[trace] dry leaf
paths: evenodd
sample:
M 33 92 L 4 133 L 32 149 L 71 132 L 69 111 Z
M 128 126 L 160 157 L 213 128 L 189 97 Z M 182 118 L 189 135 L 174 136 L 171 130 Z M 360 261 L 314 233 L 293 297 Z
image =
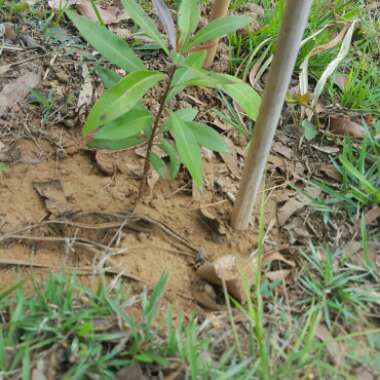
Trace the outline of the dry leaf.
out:
M 263 258 L 263 264 L 266 265 L 275 261 L 280 261 L 292 267 L 295 267 L 295 263 L 287 259 L 281 254 L 278 252 L 272 252 L 274 253 L 265 254 Z
M 228 293 L 229 293 L 239 301 L 244 301 L 245 297 L 242 279 L 246 280 L 249 287 L 252 285 L 254 278 L 254 272 L 256 265 L 256 260 L 254 259 L 245 260 L 245 262 L 237 263 L 237 258 L 232 255 L 227 255 L 219 258 L 212 263 L 207 262 L 197 269 L 196 274 L 202 279 L 214 285 L 222 286 L 224 281 Z
M 150 170 L 147 177 L 147 183 L 149 188 L 151 192 L 151 194 L 153 190 L 160 177 L 158 173 L 154 170 Z
M 74 213 L 78 210 L 75 210 L 73 205 L 68 202 L 66 197 L 64 193 L 62 183 L 58 180 L 49 180 L 45 181 L 36 181 L 32 183 L 34 188 L 44 201 L 46 209 L 54 216 L 58 217 Z
M 337 118 L 331 117 L 330 123 L 331 131 L 338 135 L 345 135 L 346 133 L 353 137 L 357 138 L 361 138 L 365 137 L 368 133 L 366 129 L 359 124 L 349 118 L 345 116 Z
M 348 80 L 348 79 L 347 75 L 341 74 L 337 74 L 334 79 L 334 83 L 340 88 L 340 90 L 344 91 L 346 84 Z
M 296 213 L 299 209 L 303 208 L 307 203 L 306 201 L 300 200 L 296 197 L 294 197 L 290 199 L 282 206 L 281 206 L 277 213 L 277 217 L 280 226 L 286 225 L 285 224 L 292 215 Z
M 111 176 L 115 174 L 117 170 L 117 166 L 115 158 L 113 153 L 106 152 L 101 150 L 97 150 L 95 154 L 95 160 L 98 167 L 103 173 L 109 176 Z
M 227 153 L 219 153 L 219 154 L 224 162 L 231 173 L 235 178 L 239 178 L 240 177 L 240 173 L 238 163 L 238 157 L 237 152 L 235 146 L 232 141 L 228 138 L 225 138 L 226 143 L 229 145 L 229 152 Z
M 367 213 L 366 211 L 365 218 L 366 224 L 370 224 L 376 220 L 376 219 L 380 218 L 380 206 L 376 206 L 370 210 Z
M 16 146 L 14 143 L 8 146 L 3 143 L 0 140 L 0 162 L 5 162 L 10 163 L 15 162 L 19 160 L 21 156 L 21 152 Z
M 136 364 L 132 365 L 126 366 L 119 370 L 116 375 L 116 380 L 147 380 L 147 378 L 144 374 L 140 365 Z
M 0 117 L 4 115 L 6 111 L 9 111 L 13 108 L 27 96 L 31 89 L 37 86 L 41 79 L 41 73 L 37 72 L 29 71 L 24 74 L 16 80 L 5 85 L 0 93 Z
M 265 277 L 272 281 L 280 280 L 284 280 L 288 277 L 291 272 L 291 270 L 285 269 L 280 269 L 282 270 L 278 270 L 272 271 L 265 273 Z
M 375 379 L 373 375 L 369 370 L 364 367 L 359 367 L 359 368 L 355 370 L 356 379 L 359 380 L 373 380 Z
M 45 360 L 41 359 L 40 358 L 37 362 L 36 367 L 32 370 L 32 374 L 31 379 L 34 380 L 46 380 L 47 378 L 44 373 L 45 373 L 45 369 L 46 365 Z
M 311 145 L 313 148 L 321 152 L 328 154 L 335 154 L 340 152 L 340 149 L 336 147 L 328 146 L 323 146 Z
M 200 210 L 199 210 L 202 222 L 207 226 L 210 233 L 211 234 L 211 238 L 214 242 L 219 243 L 221 242 L 221 236 L 226 235 L 226 229 L 224 225 L 210 209 L 205 207 L 201 207 Z
M 49 0 L 48 3 L 49 7 L 55 10 L 62 9 L 68 7 L 72 5 L 78 4 L 81 0 Z
M 121 21 L 129 19 L 129 17 L 125 11 L 115 6 L 108 6 L 104 8 L 98 5 L 97 4 L 97 8 L 100 14 L 103 21 L 106 25 L 119 23 Z M 98 21 L 96 14 L 89 0 L 80 0 L 80 1 L 77 7 L 80 13 L 95 21 Z
M 273 144 L 272 149 L 274 152 L 278 153 L 286 158 L 290 160 L 291 159 L 293 155 L 293 151 L 288 147 L 280 142 L 279 143 L 278 141 Z
M 197 289 L 192 291 L 192 294 L 196 302 L 201 306 L 209 310 L 214 311 L 219 311 L 223 309 L 223 306 L 217 303 L 216 300 L 216 296 L 215 292 L 211 286 L 207 284 L 206 285 L 203 289 Z
M 322 173 L 331 179 L 336 180 L 334 181 L 340 182 L 342 178 L 341 177 L 340 173 L 337 170 L 333 165 L 326 164 L 322 164 L 324 165 L 318 170 Z
M 79 110 L 80 113 L 86 112 L 86 108 L 92 104 L 93 88 L 90 74 L 88 68 L 87 64 L 83 64 L 82 67 L 82 76 L 84 80 L 81 90 L 79 94 L 77 105 L 77 111 Z
M 321 341 L 325 343 L 326 348 L 331 360 L 338 366 L 342 364 L 344 357 L 344 351 L 342 346 L 338 344 L 338 343 L 334 338 L 329 331 L 324 325 L 321 324 L 317 326 L 316 331 L 316 335 Z

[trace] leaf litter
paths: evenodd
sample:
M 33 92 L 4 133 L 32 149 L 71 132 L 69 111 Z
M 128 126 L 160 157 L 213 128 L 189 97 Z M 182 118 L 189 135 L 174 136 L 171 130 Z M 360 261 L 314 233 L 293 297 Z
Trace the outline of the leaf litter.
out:
M 220 311 L 225 307 L 218 296 L 225 282 L 228 292 L 243 301 L 240 272 L 247 268 L 249 280 L 253 278 L 251 271 L 255 269 L 255 261 L 248 256 L 258 243 L 253 236 L 258 232 L 255 226 L 245 235 L 235 233 L 225 228 L 231 208 L 231 201 L 235 199 L 242 167 L 241 163 L 242 149 L 233 138 L 228 138 L 234 153 L 230 156 L 215 155 L 208 158 L 212 171 L 206 184 L 209 199 L 201 193 L 200 205 L 191 198 L 188 193 L 177 189 L 188 188 L 189 178 L 183 171 L 175 182 L 160 180 L 152 172 L 150 179 L 151 194 L 141 207 L 145 215 L 158 219 L 197 248 L 202 248 L 204 260 L 202 269 L 194 270 L 192 257 L 196 252 L 168 241 L 168 232 L 160 232 L 142 228 L 138 223 L 134 229 L 118 232 L 118 248 L 129 253 L 117 255 L 114 259 L 112 269 L 117 274 L 126 271 L 153 284 L 164 271 L 169 273 L 168 299 L 190 311 L 196 302 L 208 310 Z M 142 160 L 135 152 L 119 152 L 102 157 L 102 152 L 97 152 L 94 157 L 83 149 L 79 149 L 72 154 L 58 155 L 55 147 L 49 146 L 40 164 L 23 166 L 15 161 L 10 161 L 10 176 L 6 178 L 6 188 L 0 188 L 2 207 L 8 232 L 26 224 L 32 224 L 46 217 L 46 211 L 54 216 L 70 215 L 80 209 L 102 213 L 119 213 L 134 207 Z M 309 208 L 310 202 L 296 194 L 288 186 L 295 163 L 300 163 L 296 173 L 308 173 L 306 158 L 310 151 L 297 149 L 297 142 L 293 135 L 290 143 L 279 134 L 272 149 L 265 194 L 278 200 L 276 212 L 279 222 L 266 238 L 265 244 L 271 253 L 264 255 L 264 262 L 270 269 L 266 277 L 272 281 L 280 280 L 287 284 L 294 278 L 299 265 L 292 257 L 274 249 L 285 243 L 294 244 L 289 234 L 296 235 L 294 241 L 302 249 L 308 246 L 311 239 L 329 239 L 318 226 L 316 216 Z M 25 107 L 25 114 L 17 109 L 14 115 L 5 115 L 6 129 L 13 134 L 0 137 L 5 146 L 21 147 L 33 157 L 41 157 L 41 153 L 32 140 L 20 141 L 20 131 L 24 123 L 40 125 L 35 107 L 25 103 L 27 94 L 18 99 Z M 72 266 L 91 268 L 91 260 L 86 256 L 63 258 L 62 250 L 35 242 L 33 261 L 49 268 L 58 268 L 64 258 Z M 317 136 L 311 146 L 313 160 L 322 163 L 317 171 L 340 184 L 341 178 L 327 162 L 328 156 L 338 154 L 341 149 Z M 75 71 L 67 70 L 68 76 L 66 91 L 76 94 L 74 108 L 79 104 L 78 94 L 82 93 L 84 108 L 91 104 L 90 92 L 97 94 L 93 83 L 89 78 L 86 86 L 86 69 L 82 70 L 83 76 L 75 76 Z M 30 248 L 21 242 L 13 242 L 8 249 L 0 245 L 0 259 L 6 260 L 12 255 L 27 267 L 30 262 Z M 193 92 L 185 100 L 202 108 L 201 115 L 209 115 L 208 109 L 220 104 L 212 94 L 206 92 L 198 94 Z M 83 238 L 91 238 L 96 242 L 107 242 L 115 233 L 114 229 L 109 228 L 102 231 L 80 231 Z M 377 209 L 367 211 L 367 220 L 370 225 L 378 222 Z M 74 143 L 80 146 L 79 132 L 75 126 L 73 130 L 66 131 Z M 110 222 L 99 215 L 94 215 L 85 220 L 92 226 L 97 222 Z M 69 225 L 62 229 L 61 239 L 73 237 Z M 369 250 L 371 257 L 378 261 L 377 246 L 370 243 Z M 56 126 L 42 125 L 42 130 L 51 135 Z M 47 85 L 53 80 L 51 71 L 41 85 Z M 4 282 L 12 279 L 6 272 L 1 271 Z M 205 284 L 198 278 L 199 274 L 214 285 Z M 52 230 L 44 229 L 44 236 L 52 237 Z M 53 56 L 49 55 L 44 61 L 47 68 Z M 206 207 L 208 202 L 219 203 L 218 207 Z M 223 238 L 223 244 L 218 243 L 212 234 Z M 92 62 L 86 60 L 87 69 L 92 70 Z M 231 127 L 223 122 L 221 127 L 228 131 Z M 39 184 L 35 192 L 31 191 L 33 184 Z M 57 59 L 54 71 L 62 64 Z M 37 267 L 27 268 L 41 274 Z M 104 168 L 106 176 L 95 168 Z M 66 57 L 66 64 L 76 64 Z M 36 143 L 40 142 L 41 135 L 37 135 Z M 356 254 L 358 259 L 363 255 L 360 251 Z M 177 293 L 188 297 L 185 301 Z M 46 157 L 58 157 L 52 161 Z M 111 28 L 117 28 L 117 21 Z M 207 226 L 199 218 L 206 220 Z M 45 203 L 38 202 L 41 197 Z M 312 230 L 307 224 L 312 223 Z

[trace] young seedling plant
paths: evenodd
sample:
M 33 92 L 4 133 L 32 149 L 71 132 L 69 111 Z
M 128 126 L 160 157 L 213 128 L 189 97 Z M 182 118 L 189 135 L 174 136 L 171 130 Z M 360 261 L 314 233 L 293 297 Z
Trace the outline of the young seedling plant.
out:
M 143 62 L 125 41 L 119 38 L 104 26 L 70 10 L 65 12 L 84 38 L 109 62 L 126 71 L 127 75 L 121 78 L 113 71 L 101 67 L 97 70 L 109 87 L 93 106 L 85 122 L 83 129 L 83 136 L 89 148 L 117 150 L 130 148 L 137 145 L 146 144 L 147 150 L 139 196 L 144 194 L 150 165 L 164 178 L 170 172 L 170 177 L 175 178 L 182 164 L 187 168 L 196 186 L 201 190 L 203 183 L 201 146 L 219 152 L 228 152 L 228 146 L 222 136 L 214 129 L 203 123 L 195 121 L 198 112 L 197 108 L 169 109 L 170 101 L 188 86 L 198 86 L 212 88 L 223 92 L 234 100 L 248 117 L 255 121 L 260 103 L 260 98 L 250 86 L 236 77 L 203 69 L 209 41 L 224 36 L 248 25 L 251 21 L 250 17 L 233 15 L 215 19 L 202 28 L 198 28 L 200 16 L 200 4 L 198 0 L 182 0 L 178 10 L 176 27 L 169 9 L 161 0 L 153 0 L 153 5 L 165 32 L 165 36 L 161 33 L 155 23 L 135 0 L 122 0 L 125 9 L 134 22 L 167 56 L 168 65 L 163 72 L 147 70 Z M 157 84 L 163 87 L 159 101 L 159 110 L 153 115 L 143 104 L 143 96 Z M 169 158 L 169 169 L 163 159 L 152 150 L 156 144 Z

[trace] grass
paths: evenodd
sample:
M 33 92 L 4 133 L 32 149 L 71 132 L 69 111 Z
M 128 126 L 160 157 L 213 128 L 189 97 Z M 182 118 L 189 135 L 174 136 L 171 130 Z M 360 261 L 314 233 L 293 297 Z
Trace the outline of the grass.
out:
M 354 379 L 352 374 L 359 363 L 375 373 L 379 364 L 380 330 L 372 329 L 369 323 L 363 322 L 363 317 L 371 312 L 375 315 L 380 305 L 378 278 L 365 268 L 353 267 L 343 254 L 329 250 L 318 251 L 312 247 L 311 251 L 301 257 L 303 270 L 296 283 L 299 289 L 297 298 L 285 296 L 283 287 L 277 283 L 270 293 L 264 292 L 265 274 L 261 269 L 265 237 L 264 221 L 265 203 L 262 202 L 260 216 L 258 262 L 253 293 L 245 284 L 247 303 L 242 306 L 225 293 L 227 312 L 215 315 L 212 319 L 173 313 L 171 307 L 165 302 L 164 293 L 167 275 L 163 275 L 152 291 L 134 295 L 128 293 L 120 280 L 109 284 L 102 278 L 96 290 L 91 290 L 81 285 L 75 275 L 52 274 L 43 285 L 35 281 L 34 295 L 26 296 L 21 284 L 0 293 L 0 376 L 7 378 L 31 379 L 32 372 L 39 365 L 46 368 L 54 368 L 54 378 L 69 379 L 114 379 L 119 370 L 139 367 L 149 378 L 163 378 L 174 373 L 180 379 L 247 379 Z M 338 366 L 333 354 L 338 345 L 343 350 Z M 330 331 L 321 338 L 320 332 L 325 325 Z M 357 343 L 361 342 L 359 355 Z
M 32 372 L 39 365 L 54 369 L 56 379 L 114 379 L 122 368 L 140 367 L 148 378 L 168 378 L 177 372 L 177 379 L 242 379 L 356 379 L 358 367 L 375 375 L 380 373 L 380 331 L 371 324 L 380 311 L 380 290 L 376 264 L 369 254 L 369 239 L 380 235 L 378 231 L 367 230 L 363 214 L 380 203 L 380 140 L 380 120 L 369 127 L 370 134 L 362 140 L 354 141 L 346 135 L 342 141 L 342 152 L 332 162 L 343 179 L 340 183 L 313 178 L 311 183 L 322 191 L 312 205 L 323 213 L 325 222 L 337 214 L 344 215 L 344 221 L 356 220 L 360 234 L 362 258 L 353 257 L 342 247 L 311 247 L 295 258 L 297 265 L 289 279 L 272 281 L 266 278 L 266 270 L 260 263 L 264 248 L 264 202 L 261 210 L 257 276 L 252 290 L 245 286 L 246 304 L 239 304 L 225 293 L 225 311 L 211 316 L 201 317 L 173 312 L 165 299 L 166 274 L 152 290 L 136 294 L 125 291 L 125 285 L 120 281 L 110 283 L 101 278 L 96 289 L 85 288 L 74 274 L 51 274 L 45 283 L 35 282 L 33 295 L 26 294 L 21 283 L 12 288 L 0 291 L 0 379 L 32 379 Z M 366 12 L 361 1 L 339 0 L 315 0 L 305 37 L 321 32 L 303 46 L 298 59 L 297 67 L 312 49 L 328 42 L 341 30 L 344 24 L 356 18 L 361 19 L 350 52 L 335 74 L 347 77 L 343 90 L 337 87 L 332 76 L 325 89 L 322 100 L 343 109 L 377 117 L 380 112 L 380 74 L 377 62 L 379 55 L 377 42 L 379 21 Z M 258 0 L 265 12 L 261 28 L 253 33 L 229 36 L 231 70 L 246 78 L 251 67 L 259 60 L 264 64 L 274 50 L 285 2 L 281 1 Z M 310 59 L 309 71 L 311 84 L 317 81 L 325 68 L 337 54 L 338 46 Z M 224 98 L 229 113 L 216 115 L 248 136 L 253 126 L 243 124 L 233 106 Z M 25 16 L 25 3 L 0 1 L 0 15 L 6 19 Z M 34 102 L 38 103 L 45 117 L 49 117 L 53 101 L 49 95 L 34 93 Z M 53 13 L 43 8 L 45 24 L 50 25 L 54 17 Z M 246 4 L 247 0 L 233 0 L 232 9 L 237 11 Z M 0 179 L 9 169 L 0 165 Z M 319 9 L 324 9 L 323 18 Z
M 327 220 L 329 214 L 338 210 L 343 210 L 351 216 L 360 214 L 380 203 L 380 142 L 376 137 L 380 132 L 380 121 L 377 121 L 372 128 L 372 131 L 360 143 L 354 143 L 347 135 L 343 141 L 342 151 L 337 160 L 332 161 L 342 178 L 341 183 L 333 185 L 326 180 L 312 180 L 311 184 L 322 190 L 323 196 L 313 201 L 313 206 L 319 209 L 325 213 L 325 220 Z

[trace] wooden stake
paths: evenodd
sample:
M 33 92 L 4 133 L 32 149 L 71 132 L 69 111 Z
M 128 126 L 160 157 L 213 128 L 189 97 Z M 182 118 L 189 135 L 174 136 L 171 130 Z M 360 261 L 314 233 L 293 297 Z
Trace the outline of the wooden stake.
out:
M 233 209 L 231 221 L 233 228 L 240 230 L 246 229 L 251 219 L 253 210 L 256 200 L 257 193 L 260 188 L 268 157 L 283 105 L 303 35 L 307 22 L 312 0 L 287 0 L 286 8 L 273 62 L 269 71 L 268 82 L 264 94 L 258 117 L 255 125 L 251 144 L 247 155 L 243 174 L 236 202 Z
M 223 17 L 227 15 L 230 2 L 230 0 L 214 0 L 209 22 L 220 17 Z M 218 47 L 219 43 L 219 39 L 215 39 L 211 41 L 210 42 L 211 47 L 209 48 L 207 52 L 207 56 L 205 62 L 204 67 L 207 68 L 211 66 L 214 60 Z

